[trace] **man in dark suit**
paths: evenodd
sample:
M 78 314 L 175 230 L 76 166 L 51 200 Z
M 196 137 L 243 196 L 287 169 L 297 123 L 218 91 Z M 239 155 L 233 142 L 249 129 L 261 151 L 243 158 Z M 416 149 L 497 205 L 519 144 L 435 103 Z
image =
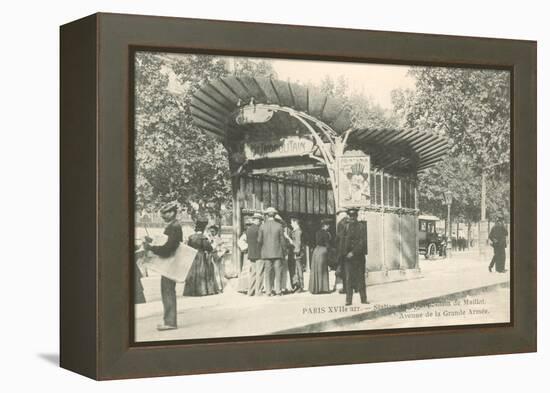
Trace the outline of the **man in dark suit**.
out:
M 267 295 L 271 296 L 273 292 L 271 277 L 274 271 L 274 291 L 276 295 L 282 295 L 281 286 L 282 259 L 284 256 L 285 239 L 282 224 L 273 219 L 278 212 L 270 206 L 266 211 L 267 218 L 260 228 L 258 234 L 258 242 L 261 248 L 261 258 L 264 262 L 265 268 L 265 286 Z
M 506 256 L 505 251 L 507 243 L 508 232 L 503 222 L 503 218 L 499 216 L 495 225 L 491 229 L 489 235 L 489 239 L 494 250 L 494 254 L 490 264 L 488 268 L 491 273 L 493 268 L 496 264 L 496 272 L 503 273 L 507 271 L 505 268 L 505 262 Z
M 342 284 L 342 286 L 338 293 L 345 294 L 345 278 L 343 261 L 341 257 L 341 253 L 339 249 L 341 244 L 341 236 L 344 229 L 349 220 L 347 209 L 341 208 L 337 212 L 337 216 L 336 237 L 335 244 L 337 248 L 336 259 L 337 257 L 336 270 L 336 278 L 335 283 L 334 290 L 336 290 L 338 284 Z
M 302 232 L 298 218 L 292 216 L 291 221 L 292 230 L 288 238 L 290 247 L 288 259 L 291 282 L 294 292 L 303 292 L 304 288 L 303 267 L 303 254 Z
M 264 285 L 263 286 L 264 276 L 264 264 L 261 258 L 261 248 L 258 239 L 258 234 L 263 216 L 256 212 L 251 219 L 251 223 L 246 230 L 246 235 L 248 247 L 248 252 L 247 257 L 250 263 L 251 268 L 250 271 L 248 295 L 250 296 L 257 295 L 261 295 Z
M 348 211 L 349 220 L 342 229 L 340 240 L 339 255 L 343 263 L 344 270 L 346 297 L 346 305 L 351 305 L 353 293 L 354 289 L 358 291 L 361 299 L 361 303 L 367 304 L 365 273 L 365 256 L 368 252 L 367 243 L 368 234 L 367 233 L 367 223 L 363 221 L 358 221 L 358 209 L 351 207 Z
M 163 233 L 168 237 L 164 245 L 156 246 L 151 245 L 152 239 L 147 237 L 143 245 L 144 249 L 149 250 L 158 256 L 166 258 L 172 256 L 176 251 L 183 239 L 182 229 L 176 218 L 177 212 L 177 203 L 171 203 L 162 207 L 160 211 L 163 219 L 167 224 Z M 164 311 L 163 323 L 157 326 L 158 331 L 177 329 L 177 315 L 176 292 L 175 290 L 176 282 L 166 277 L 161 276 L 161 294 Z

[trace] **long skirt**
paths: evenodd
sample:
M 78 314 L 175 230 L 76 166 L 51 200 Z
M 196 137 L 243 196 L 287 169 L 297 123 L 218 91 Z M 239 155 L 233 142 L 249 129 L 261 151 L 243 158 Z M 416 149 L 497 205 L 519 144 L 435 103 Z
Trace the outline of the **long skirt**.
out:
M 238 277 L 237 291 L 243 293 L 248 293 L 250 284 L 250 280 L 251 280 L 253 275 L 251 270 L 254 266 L 248 259 L 248 254 L 244 252 L 243 257 L 243 263 L 241 271 Z
M 144 294 L 144 290 L 143 286 L 141 282 L 142 274 L 136 263 L 134 268 L 135 270 L 135 288 L 134 286 L 135 292 L 134 300 L 135 304 L 147 303 Z
M 313 294 L 326 293 L 330 292 L 328 261 L 328 251 L 327 247 L 317 245 L 313 252 L 311 263 L 311 267 L 309 281 L 309 292 Z
M 292 283 L 289 268 L 288 260 L 285 258 L 282 259 L 281 270 L 281 291 L 283 292 L 287 292 L 292 290 Z
M 186 279 L 183 294 L 185 296 L 200 296 L 211 295 L 219 293 L 221 289 L 218 285 L 216 278 L 215 266 L 209 253 L 200 250 L 196 255 Z
M 211 254 L 211 260 L 214 267 L 214 275 L 216 283 L 217 286 L 220 292 L 223 292 L 224 285 L 223 268 L 224 264 L 223 263 L 223 257 L 219 257 L 215 254 Z

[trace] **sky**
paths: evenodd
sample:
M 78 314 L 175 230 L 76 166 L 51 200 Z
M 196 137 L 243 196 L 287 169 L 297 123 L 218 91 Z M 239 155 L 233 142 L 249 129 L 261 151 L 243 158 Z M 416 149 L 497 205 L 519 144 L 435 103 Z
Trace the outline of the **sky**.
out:
M 370 97 L 384 109 L 391 109 L 391 91 L 398 88 L 415 88 L 414 79 L 406 74 L 410 66 L 339 62 L 299 60 L 288 60 L 272 59 L 273 66 L 279 79 L 297 82 L 318 84 L 328 74 L 335 80 L 342 75 L 346 78 L 351 91 L 365 94 Z
M 299 83 L 319 85 L 323 78 L 328 75 L 335 81 L 342 75 L 346 78 L 351 93 L 363 93 L 383 108 L 388 110 L 392 108 L 391 97 L 392 90 L 400 88 L 415 89 L 415 78 L 406 75 L 411 66 L 357 63 L 345 62 L 278 59 L 264 58 L 271 62 L 279 80 Z M 169 89 L 175 92 L 181 92 L 182 87 L 177 81 L 176 75 L 168 69 L 166 69 L 170 78 Z M 178 54 L 170 57 L 186 56 Z

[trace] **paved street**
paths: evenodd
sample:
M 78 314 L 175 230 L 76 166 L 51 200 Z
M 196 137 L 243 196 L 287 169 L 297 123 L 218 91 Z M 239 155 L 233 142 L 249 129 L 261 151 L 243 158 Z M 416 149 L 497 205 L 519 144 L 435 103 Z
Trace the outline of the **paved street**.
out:
M 369 305 L 360 305 L 358 294 L 354 295 L 354 304 L 350 307 L 344 307 L 344 295 L 336 293 L 317 295 L 306 293 L 286 295 L 281 297 L 249 297 L 229 287 L 221 294 L 203 297 L 178 297 L 178 329 L 159 333 L 155 329 L 161 318 L 162 308 L 159 300 L 136 306 L 136 341 L 152 341 L 313 332 L 336 330 L 357 330 L 438 325 L 505 322 L 509 321 L 509 292 L 506 288 L 510 274 L 489 273 L 487 269 L 490 252 L 481 261 L 477 251 L 454 253 L 451 260 L 420 260 L 422 276 L 416 279 L 370 286 L 368 290 Z M 424 310 L 432 303 L 438 303 L 439 311 L 446 314 L 437 318 L 414 316 L 411 311 Z M 459 299 L 472 299 L 468 306 L 461 303 L 465 313 L 475 310 L 467 319 L 458 319 Z M 158 277 L 145 279 L 146 295 L 152 296 L 158 283 Z M 409 318 L 394 319 L 399 313 L 413 315 Z M 412 325 L 410 319 L 416 320 Z M 182 292 L 178 286 L 178 293 Z
M 352 330 L 384 329 L 393 328 L 407 328 L 431 326 L 442 326 L 487 323 L 498 323 L 509 319 L 510 311 L 509 306 L 510 286 L 497 286 L 488 288 L 473 295 L 468 295 L 422 307 L 412 307 L 406 310 L 381 317 L 350 324 L 348 328 Z M 322 331 L 335 331 L 340 329 L 333 326 Z

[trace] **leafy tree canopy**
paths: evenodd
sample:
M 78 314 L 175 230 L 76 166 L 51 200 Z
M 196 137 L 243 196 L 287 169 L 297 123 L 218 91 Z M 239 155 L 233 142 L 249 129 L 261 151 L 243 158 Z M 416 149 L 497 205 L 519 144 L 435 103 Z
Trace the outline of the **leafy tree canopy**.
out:
M 435 131 L 449 137 L 450 149 L 449 157 L 419 176 L 420 206 L 422 211 L 442 216 L 442 195 L 445 190 L 452 190 L 454 197 L 453 209 L 461 219 L 468 221 L 479 221 L 480 207 L 481 174 L 483 170 L 488 174 L 487 193 L 488 214 L 508 213 L 509 198 L 510 104 L 510 74 L 505 71 L 484 70 L 460 68 L 414 67 L 409 72 L 416 80 L 416 90 L 396 90 L 392 92 L 392 100 L 396 117 L 404 127 L 416 128 Z
M 274 74 L 269 63 L 261 60 L 237 59 L 230 65 L 225 58 L 200 55 L 177 56 L 145 52 L 139 52 L 136 57 L 136 86 L 135 117 L 136 137 L 135 141 L 136 195 L 136 209 L 154 210 L 164 202 L 176 200 L 193 215 L 208 213 L 218 216 L 223 204 L 231 209 L 231 183 L 226 149 L 220 142 L 193 125 L 189 105 L 195 91 L 210 80 L 234 73 L 243 75 Z
M 369 127 L 370 128 L 387 128 L 397 126 L 397 120 L 393 113 L 384 109 L 379 105 L 370 97 L 362 92 L 351 91 L 348 80 L 342 75 L 335 79 L 328 75 L 322 79 L 319 87 L 322 93 L 332 96 L 342 101 L 344 106 L 351 112 L 352 127 L 357 128 Z

